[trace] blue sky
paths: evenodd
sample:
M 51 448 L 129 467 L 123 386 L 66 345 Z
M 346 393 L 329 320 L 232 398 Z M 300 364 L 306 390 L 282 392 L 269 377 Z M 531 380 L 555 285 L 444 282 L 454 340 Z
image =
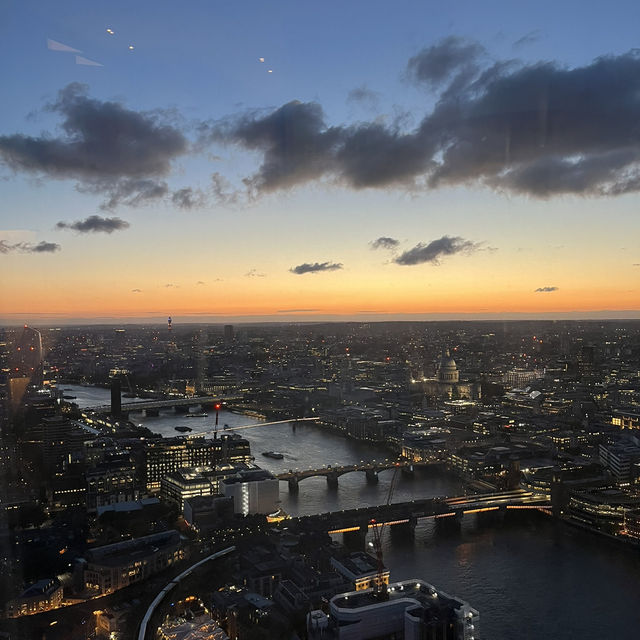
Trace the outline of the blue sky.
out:
M 604 196 L 575 190 L 547 195 L 471 179 L 433 188 L 406 183 L 354 189 L 331 169 L 248 197 L 242 180 L 254 176 L 267 157 L 264 145 L 251 149 L 238 131 L 197 146 L 199 130 L 226 122 L 233 131 L 243 117 L 256 125 L 292 100 L 320 105 L 325 126 L 341 129 L 377 125 L 402 135 L 416 131 L 442 98 L 444 87 L 416 81 L 407 68 L 408 60 L 452 37 L 459 43 L 478 43 L 482 68 L 510 60 L 515 70 L 546 61 L 569 70 L 588 66 L 599 56 L 622 56 L 637 46 L 638 4 L 633 2 L 589 3 L 437 2 L 186 2 L 0 2 L 0 57 L 5 85 L 0 135 L 11 141 L 19 134 L 45 140 L 67 140 L 61 111 L 47 108 L 70 83 L 86 84 L 86 98 L 100 104 L 111 102 L 180 131 L 190 149 L 171 156 L 163 176 L 169 194 L 140 206 L 117 205 L 105 210 L 104 187 L 87 189 L 86 177 L 47 170 L 26 170 L 0 157 L 3 203 L 0 207 L 0 257 L 6 271 L 20 272 L 19 282 L 0 282 L 4 292 L 0 313 L 8 320 L 27 313 L 72 319 L 106 314 L 141 317 L 157 310 L 181 317 L 221 314 L 227 317 L 270 317 L 302 299 L 306 317 L 358 318 L 362 307 L 379 309 L 382 317 L 427 317 L 435 313 L 589 313 L 604 309 L 637 310 L 640 254 L 629 238 L 638 237 L 637 192 Z M 399 266 L 397 253 L 446 238 L 459 238 L 474 250 L 455 250 L 413 266 Z M 69 226 L 90 216 L 123 220 L 129 225 L 111 233 L 74 232 Z M 196 207 L 178 208 L 170 196 L 185 187 L 206 195 Z M 396 254 L 372 252 L 369 242 L 384 235 L 398 240 Z M 304 263 L 342 266 L 297 277 L 289 269 Z M 226 196 L 211 198 L 212 174 L 217 174 Z M 47 39 L 80 50 L 77 54 L 47 48 Z M 76 64 L 77 55 L 103 66 Z M 541 287 L 556 287 L 547 295 L 533 295 Z M 60 247 L 33 251 L 43 241 Z M 610 272 L 618 273 L 619 286 L 611 286 Z M 629 154 L 636 144 L 634 140 L 623 148 Z

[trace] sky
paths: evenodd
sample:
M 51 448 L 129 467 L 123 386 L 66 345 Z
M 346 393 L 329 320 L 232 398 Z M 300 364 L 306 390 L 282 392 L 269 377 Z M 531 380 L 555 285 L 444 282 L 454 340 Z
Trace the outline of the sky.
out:
M 310 2 L 137 1 L 49 2 L 0 0 L 0 66 L 3 83 L 0 129 L 0 323 L 157 322 L 203 322 L 513 318 L 640 318 L 640 145 L 640 56 L 637 33 L 640 9 L 637 2 L 535 2 L 340 1 Z

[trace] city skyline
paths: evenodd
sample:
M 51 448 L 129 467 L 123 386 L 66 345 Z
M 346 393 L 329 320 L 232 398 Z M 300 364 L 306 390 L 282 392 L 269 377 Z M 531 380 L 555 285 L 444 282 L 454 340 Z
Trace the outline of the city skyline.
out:
M 20 60 L 21 73 L 7 74 L 0 139 L 0 175 L 4 199 L 0 221 L 0 322 L 51 324 L 118 322 L 250 322 L 568 318 L 640 318 L 640 254 L 632 240 L 640 231 L 635 202 L 640 183 L 634 123 L 640 113 L 634 3 L 618 2 L 608 14 L 583 4 L 538 4 L 534 15 L 501 1 L 489 10 L 466 2 L 453 9 L 413 2 L 310 6 L 296 4 L 223 6 L 198 1 L 176 11 L 174 5 L 143 3 L 135 14 L 121 1 L 90 10 L 73 1 L 65 11 L 30 2 L 4 8 L 3 60 Z

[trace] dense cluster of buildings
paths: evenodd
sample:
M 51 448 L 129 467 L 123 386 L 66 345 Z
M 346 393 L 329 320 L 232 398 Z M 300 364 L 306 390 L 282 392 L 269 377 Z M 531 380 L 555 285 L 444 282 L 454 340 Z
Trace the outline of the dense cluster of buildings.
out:
M 224 430 L 212 437 L 186 436 L 163 438 L 128 421 L 121 404 L 122 395 L 161 399 L 227 395 L 236 410 L 277 419 L 315 417 L 320 428 L 381 446 L 413 463 L 439 466 L 461 477 L 473 491 L 501 491 L 521 487 L 550 498 L 556 518 L 630 544 L 640 544 L 640 325 L 634 322 L 526 323 L 401 323 L 234 327 L 107 327 L 4 330 L 0 336 L 0 556 L 4 569 L 5 615 L 18 617 L 59 607 L 70 599 L 112 593 L 183 565 L 195 545 L 256 526 L 278 510 L 279 480 L 255 464 L 247 438 Z M 392 583 L 364 555 L 347 558 L 336 554 L 311 561 L 292 551 L 304 542 L 287 543 L 286 536 L 272 548 L 245 550 L 237 558 L 232 585 L 204 604 L 230 638 L 241 637 L 246 626 L 302 615 L 318 605 L 304 624 L 307 633 L 329 638 L 366 637 L 368 626 L 384 619 L 389 637 L 472 638 L 478 614 L 463 601 L 447 595 L 419 579 L 414 584 Z M 99 415 L 80 410 L 63 391 L 69 382 L 112 387 L 111 409 Z M 114 610 L 100 618 L 103 627 L 118 626 L 121 615 Z

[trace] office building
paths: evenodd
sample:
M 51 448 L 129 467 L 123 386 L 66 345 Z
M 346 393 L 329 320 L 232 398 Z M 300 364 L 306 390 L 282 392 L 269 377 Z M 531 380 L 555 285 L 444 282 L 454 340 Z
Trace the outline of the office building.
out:
M 145 443 L 145 483 L 148 491 L 155 492 L 160 491 L 162 478 L 185 467 L 213 467 L 227 463 L 249 463 L 252 459 L 249 442 L 245 439 L 236 434 L 224 434 L 220 437 L 208 439 L 201 437 L 177 438 L 156 440 Z
M 135 476 L 135 471 L 132 463 L 127 457 L 103 462 L 97 464 L 86 472 L 87 504 L 88 513 L 93 513 L 106 506 L 138 500 L 140 495 Z
M 173 472 L 162 478 L 161 483 L 161 497 L 166 501 L 176 504 L 182 513 L 184 509 L 185 500 L 199 496 L 212 496 L 212 483 L 205 475 L 196 468 L 184 468 Z
M 110 416 L 116 419 L 120 417 L 122 412 L 121 409 L 121 383 L 120 378 L 114 377 L 111 379 L 110 390 L 110 397 L 111 401 L 110 406 Z
M 180 543 L 180 536 L 178 531 L 173 530 L 90 549 L 86 553 L 85 558 L 79 560 L 76 569 L 82 583 L 86 589 L 101 595 L 107 594 L 135 583 L 144 581 L 151 575 L 163 570 L 181 560 L 184 556 Z
M 229 497 L 233 497 L 234 503 L 234 512 L 245 515 L 254 514 L 269 514 L 277 511 L 279 500 L 279 481 L 268 471 L 257 468 L 252 470 L 242 471 L 236 475 L 224 479 L 220 484 L 220 494 Z
M 204 495 L 189 498 L 184 500 L 183 513 L 186 522 L 194 529 L 204 535 L 214 530 L 222 523 L 233 517 L 234 513 L 233 504 L 233 498 L 216 495 Z
M 608 469 L 617 484 L 626 484 L 633 480 L 632 475 L 633 463 L 640 460 L 640 448 L 633 444 L 622 441 L 614 444 L 599 444 L 599 461 L 604 467 Z

